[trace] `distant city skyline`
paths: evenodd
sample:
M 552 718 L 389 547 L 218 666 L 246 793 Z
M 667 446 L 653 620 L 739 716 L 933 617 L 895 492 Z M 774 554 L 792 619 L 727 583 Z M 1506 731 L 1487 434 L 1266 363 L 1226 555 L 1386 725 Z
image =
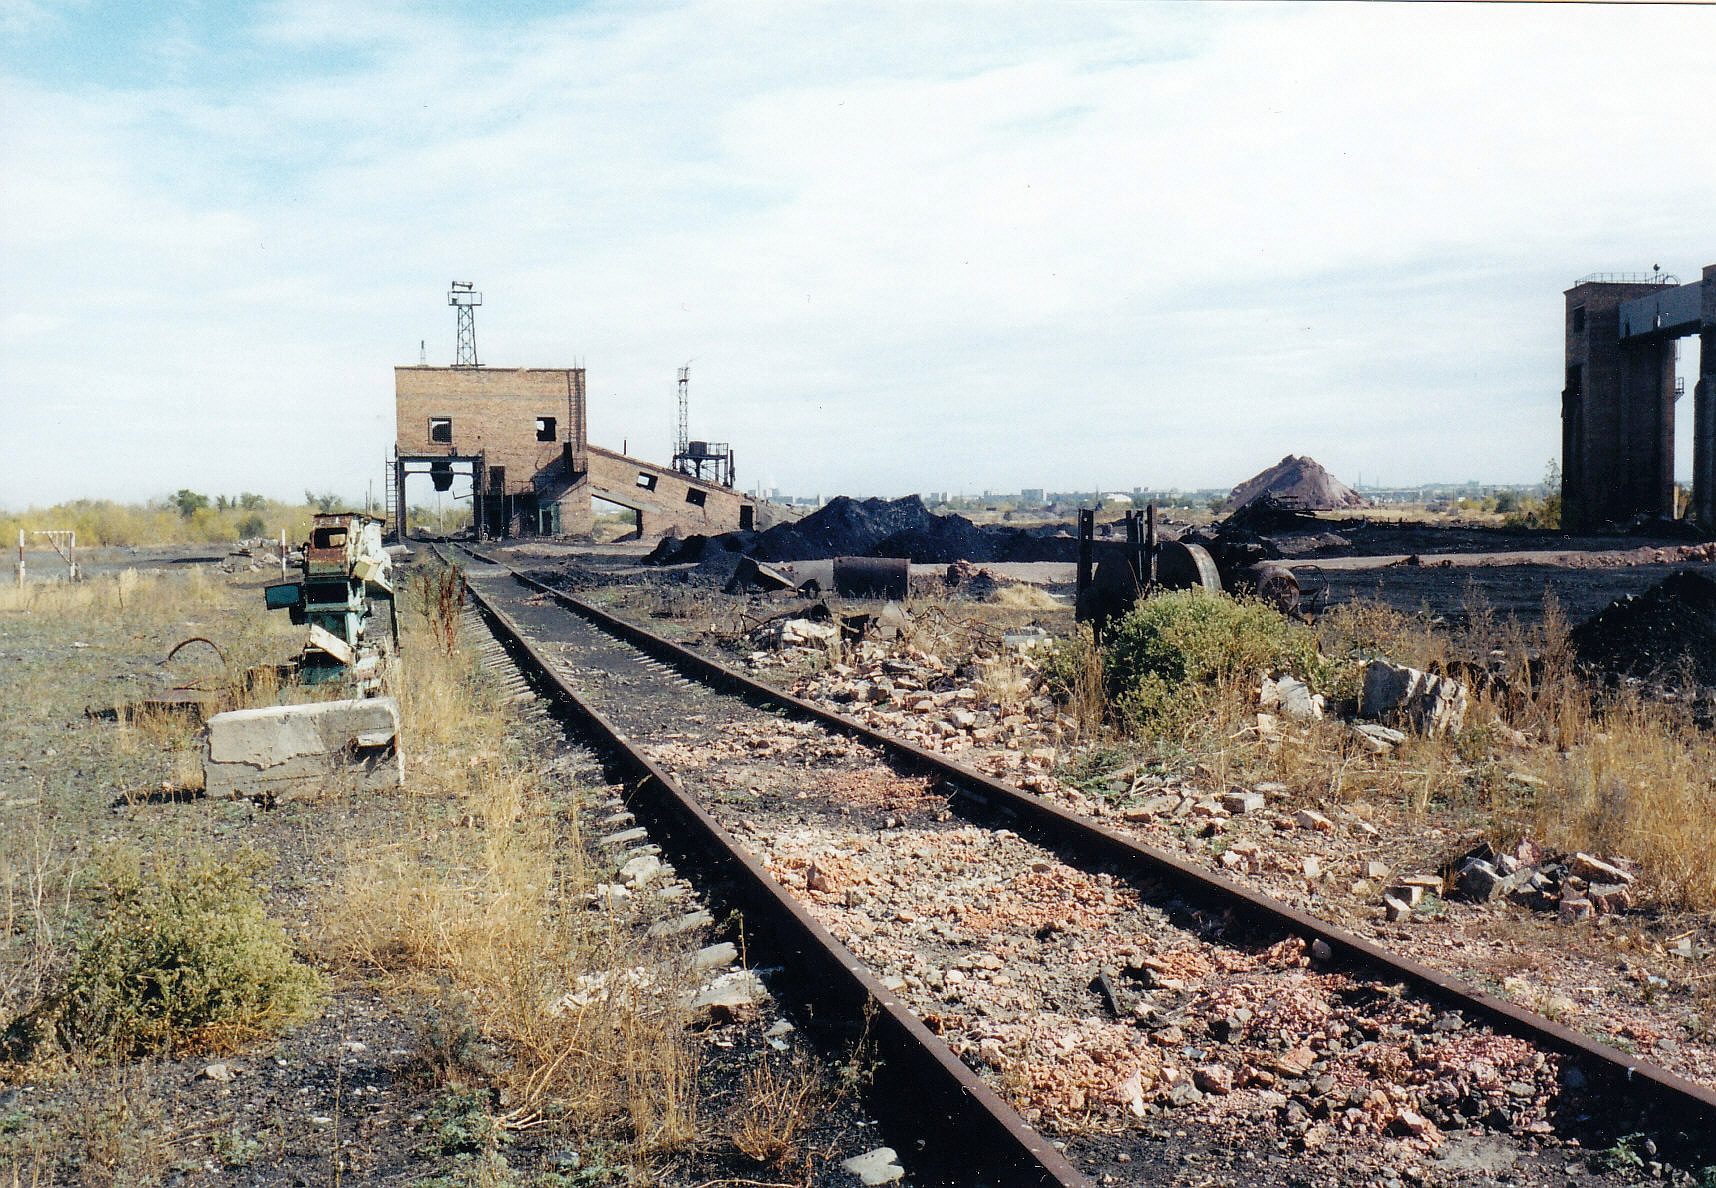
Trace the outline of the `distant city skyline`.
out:
M 137 500 L 180 488 L 292 498 L 307 488 L 362 495 L 392 443 L 393 365 L 453 360 L 449 280 L 476 283 L 478 358 L 496 366 L 587 366 L 591 439 L 665 463 L 673 443 L 675 370 L 691 359 L 691 434 L 735 444 L 739 485 L 852 494 L 1086 484 L 1229 487 L 1289 453 L 1311 455 L 1345 479 L 1408 486 L 1458 473 L 1497 483 L 1533 484 L 1559 451 L 1563 291 L 1586 272 L 1663 269 L 1689 277 L 1716 257 L 1704 220 L 1716 189 L 1716 149 L 1642 109 L 1634 61 L 1648 63 L 1651 113 L 1700 111 L 1716 8 L 1619 5 L 996 4 L 512 4 L 500 12 L 443 1 L 352 6 L 305 0 L 193 7 L 58 0 L 0 0 L 0 506 L 13 508 L 82 496 Z

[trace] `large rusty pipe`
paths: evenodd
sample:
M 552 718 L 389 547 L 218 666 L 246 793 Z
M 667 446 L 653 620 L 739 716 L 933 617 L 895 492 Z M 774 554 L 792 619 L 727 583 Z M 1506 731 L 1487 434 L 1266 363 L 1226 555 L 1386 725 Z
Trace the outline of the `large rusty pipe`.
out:
M 904 558 L 837 557 L 833 560 L 832 579 L 835 592 L 845 597 L 902 599 L 907 596 L 909 585 L 909 560 Z

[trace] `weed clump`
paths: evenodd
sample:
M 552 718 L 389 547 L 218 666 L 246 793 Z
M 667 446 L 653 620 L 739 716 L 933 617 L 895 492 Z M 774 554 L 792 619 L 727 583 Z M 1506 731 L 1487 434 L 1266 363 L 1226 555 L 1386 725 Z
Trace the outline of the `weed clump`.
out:
M 1091 739 L 1101 734 L 1108 711 L 1102 656 L 1090 628 L 1081 625 L 1071 637 L 1057 641 L 1042 653 L 1040 670 L 1044 686 L 1052 698 L 1066 707 L 1078 735 Z
M 111 860 L 106 881 L 106 902 L 96 919 L 74 938 L 73 955 L 61 985 L 34 1018 L 25 1020 L 25 1044 L 52 1040 L 67 1050 L 122 1057 L 200 1050 L 228 1050 L 245 1040 L 276 1033 L 315 1014 L 325 993 L 320 974 L 295 959 L 283 927 L 267 915 L 254 882 L 258 860 L 202 854 L 146 867 L 133 855 Z
M 429 634 L 449 657 L 456 653 L 464 603 L 463 572 L 455 565 L 426 567 L 415 572 L 412 579 L 412 592 Z
M 1140 603 L 1120 621 L 1102 651 L 1104 679 L 1117 712 L 1126 725 L 1144 735 L 1172 734 L 1202 715 L 1211 699 L 1241 679 L 1249 679 L 1276 668 L 1312 680 L 1320 669 L 1316 641 L 1310 632 L 1265 604 L 1192 591 L 1163 593 Z
M 788 1067 L 766 1059 L 746 1074 L 743 1092 L 731 1123 L 730 1138 L 737 1150 L 752 1162 L 782 1168 L 800 1155 L 803 1134 L 817 1115 L 825 1089 L 808 1063 L 801 1060 Z

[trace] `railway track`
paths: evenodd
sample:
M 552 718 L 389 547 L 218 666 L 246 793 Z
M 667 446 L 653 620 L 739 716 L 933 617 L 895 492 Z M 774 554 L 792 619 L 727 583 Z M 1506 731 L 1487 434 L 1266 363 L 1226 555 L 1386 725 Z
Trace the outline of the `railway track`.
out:
M 1610 1183 L 1609 1166 L 1583 1156 L 1592 1144 L 1692 1168 L 1712 1161 L 1715 1093 L 1020 790 L 783 693 L 472 552 L 463 555 L 468 589 L 501 639 L 637 780 L 627 806 L 720 885 L 719 897 L 744 915 L 747 942 L 781 969 L 835 1032 L 866 1019 L 879 1062 L 871 1104 L 905 1139 L 914 1182 L 1012 1184 L 1458 1182 L 1465 1169 L 1507 1167 L 1519 1182 Z

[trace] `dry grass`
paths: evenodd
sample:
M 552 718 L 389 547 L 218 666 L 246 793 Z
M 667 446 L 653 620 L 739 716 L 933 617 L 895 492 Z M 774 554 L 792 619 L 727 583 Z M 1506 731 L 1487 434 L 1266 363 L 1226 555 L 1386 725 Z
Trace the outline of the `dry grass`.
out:
M 234 580 L 197 566 L 170 573 L 145 573 L 130 569 L 96 576 L 81 582 L 33 582 L 25 586 L 0 585 L 0 614 L 26 615 L 108 626 L 134 637 L 151 636 L 185 642 L 202 635 L 214 643 L 189 642 L 168 662 L 164 645 L 160 673 L 175 686 L 196 688 L 212 695 L 214 710 L 272 704 L 281 693 L 275 662 L 295 652 L 303 633 L 283 614 L 230 616 L 235 595 L 260 602 L 267 577 L 248 575 Z M 171 723 L 140 723 L 153 742 Z M 208 626 L 213 617 L 222 620 L 219 629 Z
M 112 617 L 176 618 L 190 610 L 217 605 L 225 600 L 227 590 L 201 566 L 191 566 L 172 574 L 144 573 L 131 569 L 97 575 L 76 583 L 61 581 L 32 581 L 21 587 L 9 582 L 0 585 L 0 613 L 17 612 Z
M 1638 860 L 1658 901 L 1694 909 L 1716 906 L 1716 843 L 1708 826 L 1716 812 L 1716 740 L 1658 705 L 1622 698 L 1595 711 L 1581 741 L 1562 751 L 1547 747 L 1535 748 L 1527 757 L 1526 772 L 1540 780 L 1522 813 L 1526 824 L 1551 843 L 1606 854 L 1617 854 Z
M 1067 610 L 1067 605 L 1039 587 L 1025 583 L 1010 583 L 999 586 L 986 601 L 993 605 L 1010 610 L 1045 611 Z
M 1019 712 L 1026 708 L 1036 691 L 1037 670 L 1017 652 L 1005 652 L 1000 655 L 977 663 L 981 673 L 974 684 L 978 693 L 1006 713 Z
M 1373 755 L 1337 720 L 1291 725 L 1276 735 L 1258 733 L 1255 679 L 1239 679 L 1210 691 L 1201 714 L 1148 741 L 1159 760 L 1215 787 L 1278 780 L 1301 802 L 1329 804 L 1394 804 L 1508 841 L 1527 835 L 1556 847 L 1638 860 L 1647 897 L 1659 905 L 1703 910 L 1716 905 L 1716 842 L 1706 826 L 1716 812 L 1716 740 L 1690 723 L 1682 708 L 1629 696 L 1600 696 L 1576 673 L 1563 618 L 1552 604 L 1536 626 L 1499 619 L 1478 601 L 1469 601 L 1463 626 L 1452 630 L 1371 602 L 1348 603 L 1324 616 L 1317 628 L 1326 685 L 1334 698 L 1355 696 L 1364 659 L 1379 657 L 1457 676 L 1468 684 L 1472 698 L 1463 730 L 1445 737 L 1412 737 L 1392 754 Z M 1068 713 L 1081 722 L 1091 711 L 1075 704 Z
M 15 1022 L 39 1009 L 70 963 L 74 895 L 84 860 L 72 845 L 56 837 L 43 823 L 39 809 L 6 847 L 0 850 L 0 908 L 4 913 L 0 935 L 0 1032 L 9 1031 Z
M 1102 656 L 1090 627 L 1080 625 L 1070 639 L 1062 642 L 1044 659 L 1044 674 L 1051 692 L 1062 701 L 1077 741 L 1094 742 L 1103 738 L 1107 732 L 1108 702 Z
M 450 656 L 457 651 L 461 619 L 464 606 L 464 590 L 462 576 L 457 566 L 425 566 L 410 573 L 409 586 L 415 607 L 422 618 L 423 635 Z
M 332 960 L 402 996 L 443 1004 L 438 1017 L 467 1016 L 476 1037 L 499 1053 L 498 1060 L 431 1059 L 443 1078 L 488 1082 L 499 1090 L 502 1125 L 525 1128 L 556 1116 L 583 1134 L 623 1134 L 642 1154 L 678 1145 L 695 1137 L 698 1051 L 682 1001 L 688 975 L 683 950 L 644 951 L 622 919 L 584 907 L 592 887 L 577 812 L 549 798 L 521 751 L 508 739 L 505 712 L 461 646 L 447 654 L 414 614 L 396 685 L 412 750 L 409 789 L 416 828 L 393 844 L 352 853 L 321 924 L 322 942 Z M 428 1046 L 447 1050 L 445 1035 Z
M 801 1057 L 792 1061 L 765 1059 L 745 1075 L 739 1102 L 728 1120 L 728 1134 L 735 1147 L 748 1159 L 780 1170 L 802 1157 L 804 1137 L 818 1113 L 826 1088 L 808 1061 Z

